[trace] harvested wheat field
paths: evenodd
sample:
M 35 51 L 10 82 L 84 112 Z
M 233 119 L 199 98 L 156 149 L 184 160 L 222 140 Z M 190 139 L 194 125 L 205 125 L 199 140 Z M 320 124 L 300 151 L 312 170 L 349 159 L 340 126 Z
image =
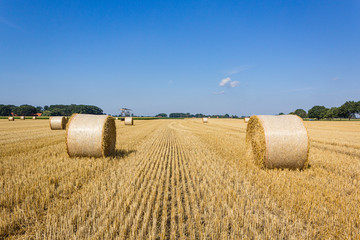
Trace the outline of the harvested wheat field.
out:
M 117 121 L 116 157 L 103 158 L 69 158 L 66 151 L 65 131 L 50 131 L 48 120 L 10 122 L 6 119 L 0 121 L 0 239 L 188 239 L 332 239 L 339 238 L 360 239 L 360 122 L 305 122 L 310 138 L 309 167 L 301 171 L 295 170 L 261 169 L 247 158 L 245 146 L 246 123 L 242 120 L 227 120 L 213 119 L 205 126 L 200 119 L 138 121 L 130 128 Z

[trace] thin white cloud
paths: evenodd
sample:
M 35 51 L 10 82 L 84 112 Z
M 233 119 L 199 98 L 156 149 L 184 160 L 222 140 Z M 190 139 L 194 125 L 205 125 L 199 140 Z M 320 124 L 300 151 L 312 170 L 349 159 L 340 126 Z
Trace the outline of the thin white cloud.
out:
M 173 84 L 173 80 L 169 80 L 168 83 L 169 85 Z
M 22 28 L 15 24 L 2 17 L 0 17 L 0 23 L 4 24 L 10 27 L 14 28 L 23 32 L 25 31 L 22 29 Z
M 219 84 L 219 86 L 221 86 L 222 87 L 227 85 L 231 80 L 228 76 L 227 78 L 222 79 Z
M 222 90 L 222 91 L 217 92 L 213 92 L 214 95 L 221 95 L 225 93 L 226 92 Z
M 340 80 L 340 78 L 339 77 L 335 77 L 331 80 L 336 81 Z
M 233 81 L 229 83 L 229 87 L 233 88 L 239 85 L 239 81 Z
M 229 77 L 222 79 L 219 84 L 219 86 L 223 87 L 227 86 L 225 87 L 233 88 L 239 85 L 239 81 L 232 81 L 230 77 Z
M 254 65 L 241 65 L 243 66 L 239 66 L 234 68 L 227 71 L 225 71 L 225 75 L 229 76 L 234 75 L 241 72 L 249 69 L 254 67 Z

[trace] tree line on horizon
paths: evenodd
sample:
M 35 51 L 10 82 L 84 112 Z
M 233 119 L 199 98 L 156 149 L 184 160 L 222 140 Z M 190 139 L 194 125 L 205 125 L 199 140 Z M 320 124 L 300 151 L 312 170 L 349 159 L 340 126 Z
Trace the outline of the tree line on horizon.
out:
M 78 105 L 74 104 L 68 105 L 51 105 L 49 106 L 45 105 L 44 107 L 38 106 L 37 107 L 30 105 L 26 104 L 18 106 L 12 105 L 6 105 L 0 104 L 0 116 L 9 116 L 13 115 L 22 116 L 34 116 L 40 113 L 43 116 L 70 116 L 75 113 L 89 114 L 93 114 L 100 115 L 104 114 L 102 109 L 96 106 L 88 105 Z
M 356 114 L 360 114 L 360 101 L 357 102 L 353 101 L 348 101 L 339 107 L 335 107 L 327 108 L 323 106 L 318 105 L 314 106 L 306 112 L 304 109 L 297 109 L 293 112 L 288 113 L 292 115 L 297 115 L 300 117 L 304 118 L 319 119 L 317 120 L 324 119 L 347 118 L 348 119 L 355 118 Z M 173 118 L 194 118 L 192 117 L 199 118 L 205 117 L 218 118 L 240 118 L 235 115 L 230 116 L 229 114 L 221 115 L 207 115 L 199 113 L 198 114 L 182 113 L 170 113 L 169 116 L 165 113 L 159 113 L 154 117 L 168 118 L 166 117 Z M 284 113 L 280 113 L 277 115 L 284 115 Z M 240 116 L 243 118 L 244 116 Z
M 353 101 L 347 101 L 339 107 L 335 107 L 327 108 L 323 106 L 318 105 L 314 106 L 306 112 L 304 109 L 297 109 L 293 112 L 288 113 L 290 114 L 297 115 L 300 117 L 305 118 L 317 119 L 318 120 L 322 119 L 326 119 L 345 118 L 349 120 L 356 117 L 356 114 L 360 114 L 360 101 L 357 102 Z M 278 114 L 281 115 L 285 113 L 283 113 Z
M 18 106 L 0 104 L 0 116 L 9 116 L 13 115 L 22 116 L 33 116 L 40 113 L 44 116 L 69 116 L 75 113 L 90 114 L 95 114 L 100 115 L 105 114 L 101 108 L 91 105 L 78 105 L 74 104 L 68 105 L 64 105 L 60 104 L 41 107 L 42 106 L 34 106 L 26 104 Z M 334 107 L 328 108 L 318 105 L 314 106 L 306 112 L 304 109 L 297 109 L 289 114 L 297 115 L 302 118 L 323 119 L 345 118 L 349 119 L 354 118 L 356 114 L 360 114 L 360 101 L 357 102 L 353 101 L 347 101 L 339 107 Z M 168 115 L 165 113 L 159 113 L 154 117 L 169 118 L 200 118 L 204 117 L 219 118 L 240 118 L 236 115 L 231 115 L 227 114 L 221 115 L 207 115 L 200 113 L 195 114 L 187 113 L 171 113 Z M 283 115 L 285 113 L 279 113 L 279 115 Z

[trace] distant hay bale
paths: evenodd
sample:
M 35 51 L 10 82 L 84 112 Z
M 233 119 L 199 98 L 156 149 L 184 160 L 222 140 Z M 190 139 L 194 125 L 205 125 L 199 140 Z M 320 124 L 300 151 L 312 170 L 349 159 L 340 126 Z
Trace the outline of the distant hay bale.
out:
M 125 125 L 133 125 L 134 123 L 133 118 L 131 117 L 125 117 Z
M 25 116 L 20 116 L 20 120 L 25 120 Z
M 115 120 L 118 120 L 120 118 L 116 117 Z
M 114 118 L 110 116 L 104 115 L 75 114 L 74 114 L 70 119 L 67 126 L 66 137 L 66 143 L 68 155 L 71 157 L 105 157 L 110 156 L 115 154 L 116 132 L 116 128 Z
M 38 118 L 35 116 L 33 116 L 32 119 L 35 120 Z
M 8 117 L 8 121 L 14 121 L 15 120 L 14 117 Z
M 64 116 L 53 116 L 55 117 L 50 117 L 49 121 L 51 130 L 64 130 L 66 127 L 67 120 L 66 119 Z
M 244 120 L 245 123 L 249 123 L 248 122 L 250 118 L 249 117 L 245 117 Z
M 267 168 L 279 168 L 302 169 L 308 165 L 309 141 L 307 131 L 301 118 L 295 115 L 270 116 L 262 115 L 257 115 L 250 118 L 246 131 L 246 140 L 248 152 L 255 161 L 256 164 Z
M 203 118 L 202 119 L 203 124 L 204 123 L 208 123 L 208 119 L 209 118 L 205 117 Z

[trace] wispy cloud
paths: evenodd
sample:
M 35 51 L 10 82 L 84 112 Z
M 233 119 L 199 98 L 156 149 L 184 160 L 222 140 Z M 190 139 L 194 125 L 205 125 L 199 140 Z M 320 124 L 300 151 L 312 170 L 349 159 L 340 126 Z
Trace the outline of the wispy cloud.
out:
M 227 85 L 231 80 L 228 76 L 227 78 L 222 79 L 219 84 L 219 86 L 221 86 L 222 87 Z
M 168 82 L 168 86 L 169 85 L 173 84 L 173 80 L 169 80 Z
M 225 91 L 221 91 L 217 92 L 213 92 L 214 95 L 221 95 L 225 93 Z
M 239 85 L 239 81 L 233 81 L 232 82 L 231 81 L 229 85 L 232 89 L 233 88 Z
M 25 31 L 22 29 L 22 28 L 15 24 L 0 16 L 0 23 L 4 24 L 10 27 L 14 28 L 23 32 Z
M 334 81 L 337 81 L 341 79 L 339 77 L 335 77 L 331 79 Z
M 239 66 L 229 70 L 225 71 L 225 75 L 229 76 L 234 75 L 241 72 L 249 69 L 255 67 L 255 65 L 241 65 L 243 66 Z
M 232 81 L 230 77 L 229 77 L 222 79 L 219 84 L 219 86 L 223 87 L 227 86 L 225 87 L 233 88 L 239 85 L 239 81 Z

